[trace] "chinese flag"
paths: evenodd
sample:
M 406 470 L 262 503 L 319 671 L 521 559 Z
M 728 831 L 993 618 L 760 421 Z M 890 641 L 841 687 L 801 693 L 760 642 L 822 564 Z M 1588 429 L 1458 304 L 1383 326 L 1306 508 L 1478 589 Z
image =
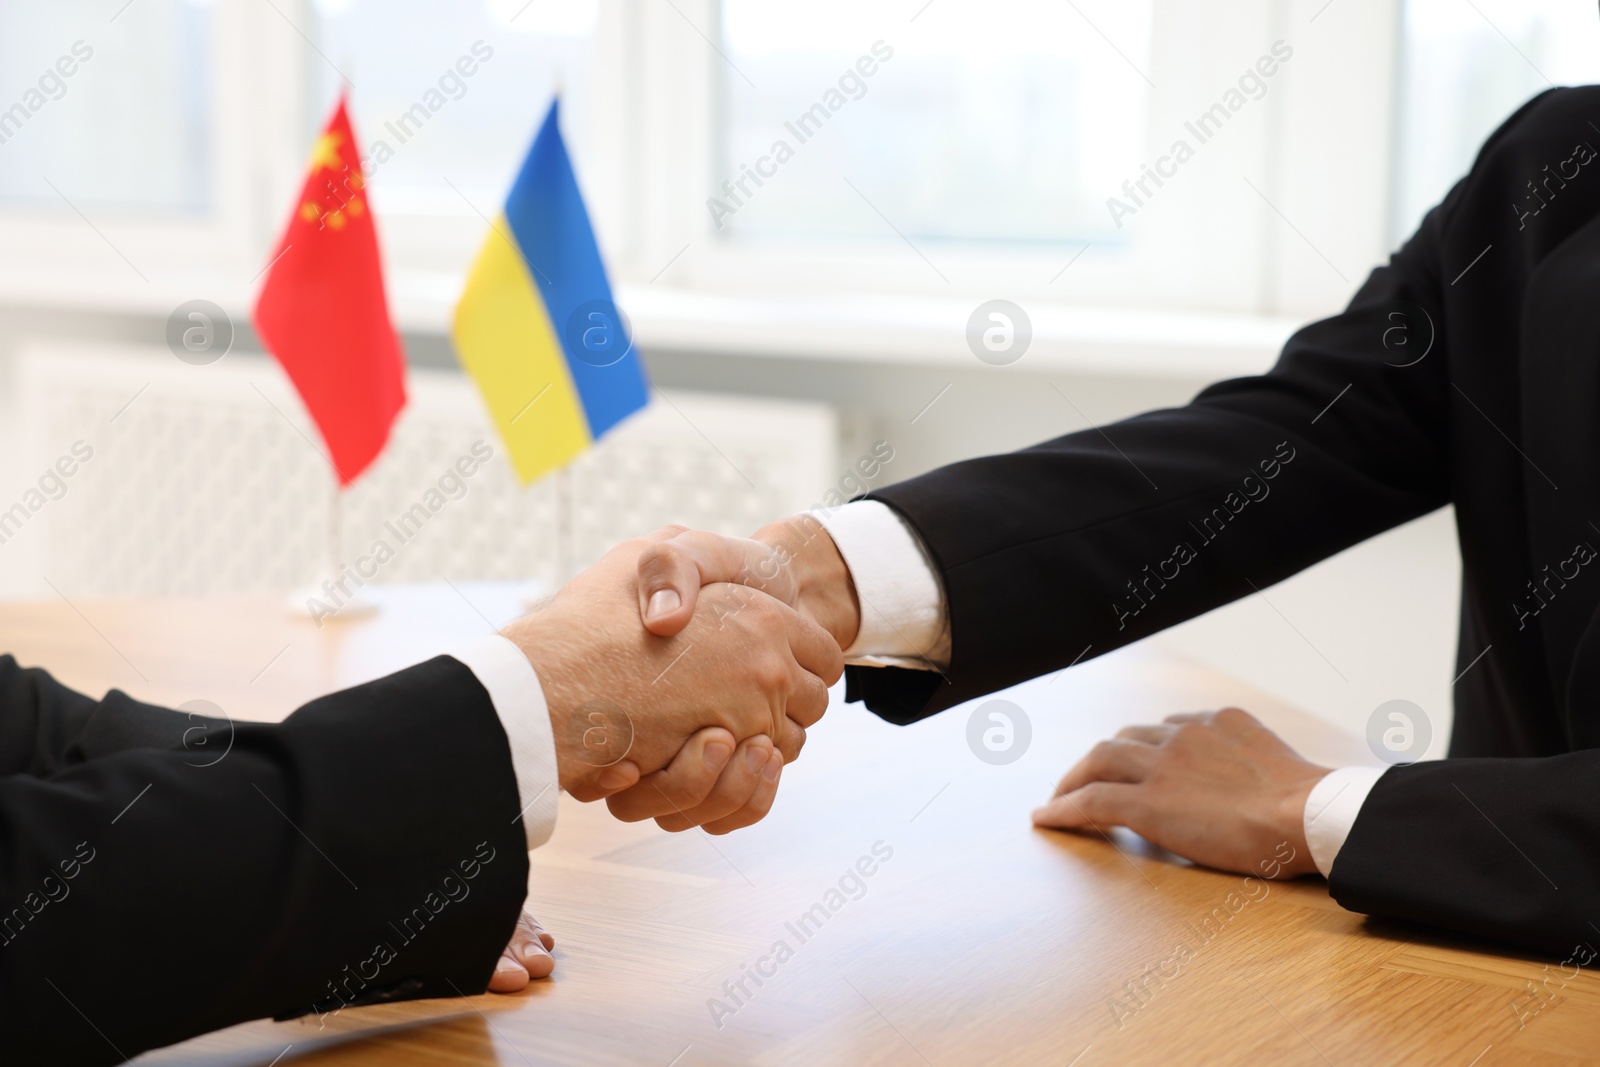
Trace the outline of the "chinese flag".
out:
M 357 145 L 343 98 L 314 146 L 303 191 L 275 252 L 252 318 L 263 343 L 289 375 L 324 438 L 341 487 L 350 485 L 382 451 L 405 397 L 403 353 L 389 317 L 374 222 L 366 196 Z

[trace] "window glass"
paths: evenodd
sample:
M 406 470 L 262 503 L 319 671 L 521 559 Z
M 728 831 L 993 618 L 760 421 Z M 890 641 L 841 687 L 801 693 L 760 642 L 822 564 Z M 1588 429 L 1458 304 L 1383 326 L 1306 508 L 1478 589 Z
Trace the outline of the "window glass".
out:
M 934 0 L 921 10 L 875 0 L 816 0 L 784 5 L 768 0 L 723 0 L 719 158 L 708 208 L 725 237 L 791 240 L 910 239 L 1043 243 L 1113 238 L 1104 200 L 1146 149 L 1151 3 L 1136 1 L 985 0 L 982 4 Z
M 1588 84 L 1600 73 L 1600 22 L 1594 5 L 1561 0 L 1408 0 L 1405 11 L 1396 164 L 1394 235 L 1398 241 L 1411 233 L 1424 215 L 1469 168 L 1481 144 L 1505 118 L 1530 97 L 1552 85 Z M 1600 132 L 1590 142 L 1600 148 Z
M 99 5 L 0 0 L 0 203 L 33 211 L 107 213 L 202 213 L 212 205 L 212 165 L 214 14 L 209 4 L 185 0 L 138 0 L 119 11 Z
M 588 73 L 599 0 L 474 0 L 444 4 L 434 0 L 313 0 L 317 21 L 315 124 L 323 121 L 341 89 L 348 88 L 353 124 L 363 147 L 376 206 L 388 214 L 458 215 L 475 213 L 462 197 L 489 214 L 498 208 L 558 86 L 563 98 L 563 135 L 580 162 L 589 137 L 579 117 L 586 113 L 590 87 Z

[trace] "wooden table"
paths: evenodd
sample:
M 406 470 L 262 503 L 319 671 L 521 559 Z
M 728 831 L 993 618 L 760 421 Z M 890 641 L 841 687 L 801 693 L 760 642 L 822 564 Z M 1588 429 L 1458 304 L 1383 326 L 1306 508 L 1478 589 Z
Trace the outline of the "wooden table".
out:
M 1027 816 L 1073 759 L 1122 725 L 1180 710 L 1238 704 L 1255 712 L 1309 756 L 1329 763 L 1371 760 L 1360 742 L 1216 672 L 1131 648 L 1003 693 L 1030 717 L 1032 744 L 1016 762 L 992 767 L 969 750 L 965 707 L 905 729 L 884 724 L 857 706 L 833 708 L 786 777 L 773 813 L 758 826 L 722 838 L 614 823 L 603 808 L 564 801 L 554 841 L 533 854 L 529 907 L 558 938 L 556 975 L 524 993 L 345 1010 L 320 1031 L 314 1021 L 248 1024 L 141 1057 L 149 1065 L 386 1064 L 814 1065 L 1121 1064 L 1578 1064 L 1600 1056 L 1600 981 L 1588 973 L 1564 981 L 1555 961 L 1517 955 L 1416 928 L 1369 922 L 1334 905 L 1321 881 L 1267 882 L 1195 868 L 1119 830 L 1108 840 L 1032 829 Z M 487 632 L 519 611 L 519 598 L 502 586 L 389 589 L 376 616 L 315 627 L 274 600 L 49 603 L 0 607 L 0 646 L 92 693 L 115 685 L 154 702 L 214 701 L 235 718 L 278 719 L 306 698 L 381 674 Z M 108 981 L 138 981 L 138 960 L 112 962 Z

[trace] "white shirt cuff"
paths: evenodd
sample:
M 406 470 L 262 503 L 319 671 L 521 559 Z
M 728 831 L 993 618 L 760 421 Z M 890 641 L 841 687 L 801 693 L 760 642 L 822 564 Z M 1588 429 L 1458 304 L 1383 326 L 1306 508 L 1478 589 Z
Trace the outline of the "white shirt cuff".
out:
M 508 739 L 519 795 L 527 846 L 530 851 L 548 841 L 556 824 L 560 789 L 553 730 L 541 684 L 530 662 L 512 641 L 496 634 L 477 641 L 452 654 L 469 668 L 486 689 Z
M 853 644 L 843 652 L 847 662 L 875 666 L 896 666 L 927 669 L 949 665 L 950 639 L 945 600 L 939 578 L 919 537 L 893 509 L 878 501 L 864 500 L 810 512 L 829 534 L 851 574 L 861 606 L 861 624 Z
M 1308 846 L 1317 869 L 1325 878 L 1329 876 L 1336 858 L 1351 830 L 1365 799 L 1386 769 L 1363 766 L 1352 766 L 1337 769 L 1328 774 L 1316 785 L 1308 796 L 1303 816 L 1303 824 Z

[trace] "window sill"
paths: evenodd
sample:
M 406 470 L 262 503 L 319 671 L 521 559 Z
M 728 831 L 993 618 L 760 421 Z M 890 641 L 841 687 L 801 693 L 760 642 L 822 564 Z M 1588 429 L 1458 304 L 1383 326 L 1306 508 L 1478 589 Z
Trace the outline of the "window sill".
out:
M 984 368 L 966 344 L 966 324 L 979 300 L 896 296 L 760 297 L 624 284 L 617 297 L 631 319 L 637 344 L 647 352 L 688 352 L 902 366 Z M 1020 372 L 1073 373 L 1209 380 L 1260 373 L 1270 367 L 1299 320 L 1236 314 L 1087 307 L 1037 303 L 1024 305 L 1034 327 L 1031 345 L 1013 368 Z M 212 279 L 175 285 L 107 281 L 91 285 L 54 283 L 45 276 L 0 278 L 0 302 L 15 309 L 162 317 L 179 304 L 201 294 L 221 305 L 242 325 L 253 301 L 253 287 L 238 283 L 221 287 Z M 401 274 L 391 278 L 390 293 L 398 327 L 409 334 L 446 336 L 461 281 L 447 274 Z
M 983 367 L 966 344 L 967 321 L 980 300 L 894 296 L 758 297 L 639 285 L 621 285 L 616 298 L 631 321 L 636 342 L 644 352 L 691 352 L 809 360 L 928 367 Z M 1261 373 L 1272 366 L 1289 335 L 1302 324 L 1300 320 L 1237 314 L 1024 304 L 1034 329 L 1031 345 L 1015 366 L 1019 371 L 1151 376 L 1209 380 Z M 402 329 L 422 333 L 447 333 L 457 282 L 441 279 L 443 286 L 415 276 L 394 288 Z

